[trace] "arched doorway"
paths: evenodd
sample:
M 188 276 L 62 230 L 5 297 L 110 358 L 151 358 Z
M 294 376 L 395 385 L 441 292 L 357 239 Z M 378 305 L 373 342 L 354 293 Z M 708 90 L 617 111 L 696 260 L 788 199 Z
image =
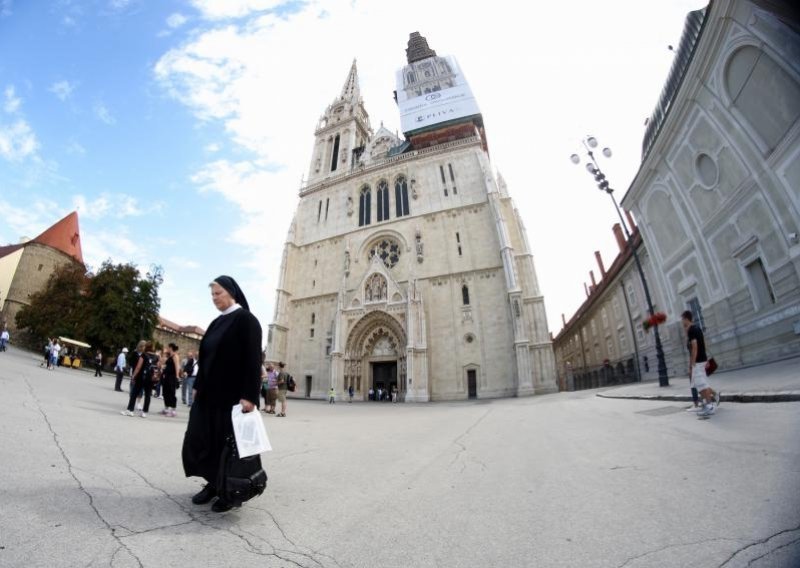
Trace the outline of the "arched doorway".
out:
M 390 392 L 395 387 L 400 400 L 403 400 L 406 390 L 406 333 L 401 323 L 385 311 L 376 310 L 369 313 L 363 317 L 355 324 L 350 332 L 346 343 L 344 367 L 344 391 L 353 386 L 357 397 L 366 400 L 370 387 L 375 391 Z

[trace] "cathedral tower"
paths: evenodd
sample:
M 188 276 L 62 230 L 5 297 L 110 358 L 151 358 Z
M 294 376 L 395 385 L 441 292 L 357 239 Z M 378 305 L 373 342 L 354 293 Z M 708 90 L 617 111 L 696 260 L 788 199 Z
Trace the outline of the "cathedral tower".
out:
M 308 179 L 300 189 L 300 201 L 285 244 L 273 324 L 269 327 L 268 358 L 285 361 L 300 386 L 295 396 L 322 398 L 330 387 L 343 394 L 352 386 L 358 399 L 367 399 L 369 389 L 396 392 L 401 400 L 414 402 L 530 395 L 556 390 L 554 358 L 531 251 L 522 222 L 502 178 L 493 173 L 481 113 L 456 59 L 437 55 L 420 33 L 412 33 L 406 50 L 407 64 L 396 73 L 398 103 L 404 140 L 382 126 L 373 134 L 360 94 L 356 64 L 352 65 L 341 93 L 326 110 L 317 126 Z

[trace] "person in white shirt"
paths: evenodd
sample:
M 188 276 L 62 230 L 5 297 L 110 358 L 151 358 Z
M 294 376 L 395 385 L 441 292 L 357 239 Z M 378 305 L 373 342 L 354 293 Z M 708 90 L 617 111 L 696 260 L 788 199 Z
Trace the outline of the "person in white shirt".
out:
M 118 355 L 115 365 L 115 369 L 116 377 L 115 386 L 114 390 L 118 392 L 123 392 L 121 388 L 122 381 L 124 376 L 124 371 L 127 363 L 126 359 L 128 351 L 127 347 L 123 347 L 123 348 Z
M 2 332 L 0 332 L 0 352 L 6 352 L 6 347 L 10 339 L 10 335 L 5 325 Z

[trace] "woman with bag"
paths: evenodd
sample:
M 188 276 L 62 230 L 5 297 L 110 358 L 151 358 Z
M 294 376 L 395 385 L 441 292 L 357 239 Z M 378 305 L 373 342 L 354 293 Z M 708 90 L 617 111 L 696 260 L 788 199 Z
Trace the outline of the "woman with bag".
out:
M 251 314 L 244 294 L 234 279 L 228 276 L 219 276 L 210 285 L 212 300 L 221 315 L 211 322 L 200 344 L 199 359 L 203 361 L 194 384 L 191 410 L 182 452 L 184 470 L 187 477 L 196 476 L 204 478 L 207 483 L 201 491 L 192 497 L 193 504 L 205 504 L 216 498 L 211 510 L 223 513 L 240 504 L 231 502 L 225 498 L 225 487 L 217 487 L 219 474 L 226 466 L 225 460 L 230 458 L 233 430 L 231 411 L 234 405 L 241 404 L 243 412 L 250 412 L 257 408 L 261 384 L 262 330 L 258 320 Z

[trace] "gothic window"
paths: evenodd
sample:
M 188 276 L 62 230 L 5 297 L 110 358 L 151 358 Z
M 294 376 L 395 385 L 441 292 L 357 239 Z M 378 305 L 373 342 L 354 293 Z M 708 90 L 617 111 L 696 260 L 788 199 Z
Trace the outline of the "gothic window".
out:
M 376 254 L 377 254 L 387 268 L 391 268 L 395 266 L 399 260 L 401 253 L 399 244 L 392 239 L 385 238 L 378 241 L 371 247 L 369 255 L 370 262 Z
M 310 338 L 313 338 L 314 336 L 314 328 L 310 328 Z
M 329 198 L 326 198 L 325 213 L 325 220 L 326 222 L 328 217 L 329 203 Z
M 399 217 L 409 215 L 408 188 L 406 178 L 403 176 L 399 176 L 395 182 L 396 217 Z
M 470 305 L 470 301 L 469 292 L 468 286 L 465 284 L 466 285 L 462 285 L 462 301 L 464 306 L 466 306 Z
M 334 140 L 334 145 L 332 155 L 331 166 L 330 171 L 331 169 L 331 173 L 337 169 L 339 152 L 340 139 L 340 135 L 338 133 Z
M 388 184 L 385 180 L 381 180 L 378 184 L 377 191 L 377 221 L 379 222 L 389 220 L 389 197 Z
M 322 203 L 321 199 L 318 204 L 318 216 L 317 221 L 319 224 L 321 213 Z
M 456 232 L 457 247 L 458 255 L 461 256 L 462 256 L 462 249 L 460 240 L 460 236 L 459 232 Z
M 415 76 L 413 72 L 409 72 L 407 75 L 407 81 L 408 83 L 412 83 L 416 81 Z
M 359 206 L 359 226 L 369 225 L 371 221 L 371 191 L 369 186 L 365 184 L 360 191 Z
M 314 325 L 315 323 L 315 313 L 312 313 L 311 316 L 311 324 Z

